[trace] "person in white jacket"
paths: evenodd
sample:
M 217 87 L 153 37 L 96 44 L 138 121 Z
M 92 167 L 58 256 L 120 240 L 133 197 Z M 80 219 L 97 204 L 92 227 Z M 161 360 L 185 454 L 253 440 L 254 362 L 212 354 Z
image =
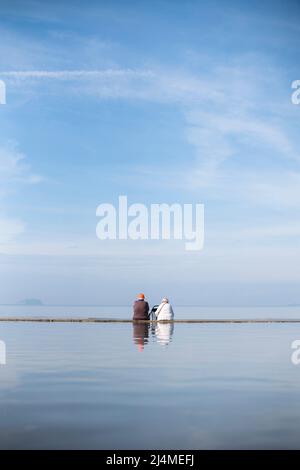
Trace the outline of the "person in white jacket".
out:
M 168 298 L 164 297 L 161 302 L 155 313 L 157 321 L 166 320 L 173 320 L 174 316 L 174 313 L 172 307 L 169 302 Z

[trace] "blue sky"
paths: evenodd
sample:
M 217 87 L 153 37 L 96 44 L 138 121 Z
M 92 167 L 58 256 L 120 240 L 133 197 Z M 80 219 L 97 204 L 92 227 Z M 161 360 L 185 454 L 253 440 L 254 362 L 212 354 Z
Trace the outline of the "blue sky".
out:
M 300 2 L 176 1 L 125 1 L 69 2 L 1 1 L 0 36 L 0 78 L 6 82 L 8 104 L 0 106 L 0 208 L 1 298 L 4 304 L 28 297 L 38 297 L 49 303 L 127 304 L 138 291 L 145 291 L 153 302 L 162 295 L 169 295 L 175 304 L 271 304 L 300 303 L 299 223 L 300 181 L 300 107 L 291 103 L 291 82 L 299 78 Z M 205 247 L 200 253 L 185 252 L 180 242 L 101 241 L 96 238 L 96 207 L 103 202 L 117 203 L 119 194 L 128 194 L 129 203 L 205 203 Z

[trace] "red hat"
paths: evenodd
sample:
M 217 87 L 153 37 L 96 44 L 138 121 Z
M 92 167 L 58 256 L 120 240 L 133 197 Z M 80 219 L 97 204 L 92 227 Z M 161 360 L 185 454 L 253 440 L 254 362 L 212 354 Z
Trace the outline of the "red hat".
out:
M 137 298 L 139 299 L 143 299 L 144 300 L 145 299 L 145 295 L 143 293 L 139 293 L 141 294 L 138 294 Z

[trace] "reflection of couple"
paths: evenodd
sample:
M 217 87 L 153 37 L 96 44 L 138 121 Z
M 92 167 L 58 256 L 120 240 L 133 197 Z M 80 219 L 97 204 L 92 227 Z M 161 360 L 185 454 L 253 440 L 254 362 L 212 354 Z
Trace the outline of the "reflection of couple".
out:
M 133 322 L 133 335 L 134 343 L 138 346 L 138 350 L 141 352 L 143 351 L 144 347 L 148 342 L 149 336 L 149 331 L 150 327 L 149 323 L 143 323 Z M 152 334 L 156 336 L 156 341 L 163 346 L 167 346 L 170 342 L 173 334 L 174 328 L 174 323 L 157 323 L 156 327 L 152 329 Z

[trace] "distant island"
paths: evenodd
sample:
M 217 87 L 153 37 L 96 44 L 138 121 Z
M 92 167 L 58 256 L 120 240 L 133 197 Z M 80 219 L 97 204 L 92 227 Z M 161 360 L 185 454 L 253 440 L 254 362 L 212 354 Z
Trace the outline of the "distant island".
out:
M 32 298 L 28 299 L 25 299 L 18 302 L 17 301 L 17 305 L 30 306 L 39 306 L 43 305 L 43 302 L 39 299 Z

